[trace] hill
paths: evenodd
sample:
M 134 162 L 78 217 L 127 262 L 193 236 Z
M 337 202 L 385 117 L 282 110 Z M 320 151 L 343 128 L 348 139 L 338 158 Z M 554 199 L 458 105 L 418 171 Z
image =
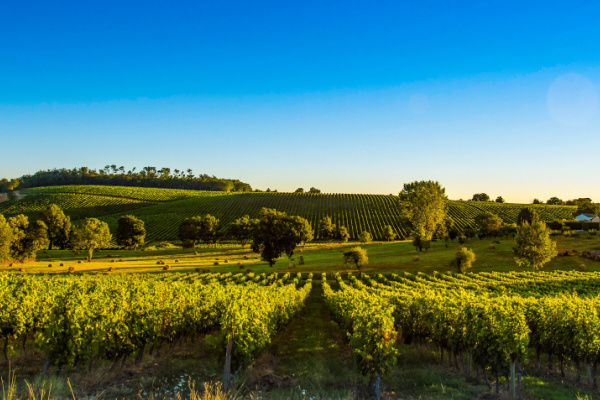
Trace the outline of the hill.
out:
M 147 240 L 176 240 L 179 223 L 185 218 L 192 216 L 210 214 L 220 219 L 223 231 L 236 219 L 244 215 L 257 216 L 262 207 L 274 208 L 292 215 L 298 215 L 308 219 L 313 228 L 317 227 L 319 219 L 329 215 L 335 224 L 346 226 L 352 238 L 356 238 L 362 231 L 369 231 L 377 241 L 383 239 L 383 226 L 390 225 L 403 238 L 408 237 L 408 230 L 399 217 L 399 210 L 396 196 L 388 195 L 353 194 L 324 194 L 265 192 L 229 193 L 225 192 L 112 186 L 70 185 L 24 189 L 19 192 L 26 197 L 20 200 L 0 203 L 0 212 L 7 217 L 22 213 L 38 219 L 46 205 L 54 203 L 59 205 L 74 221 L 89 217 L 96 217 L 107 222 L 113 231 L 119 217 L 126 214 L 132 214 L 145 221 L 148 234 Z M 481 202 L 449 201 L 449 213 L 460 229 L 474 226 L 474 218 L 481 213 L 488 211 L 499 216 L 507 223 L 514 223 L 520 210 L 527 206 L 534 207 L 545 222 L 560 219 L 571 219 L 577 207 Z

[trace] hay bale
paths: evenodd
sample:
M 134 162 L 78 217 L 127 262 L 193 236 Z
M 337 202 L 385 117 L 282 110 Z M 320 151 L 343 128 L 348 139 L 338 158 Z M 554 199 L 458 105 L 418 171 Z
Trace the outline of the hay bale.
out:
M 412 259 L 412 261 L 419 261 L 419 257 L 417 256 L 413 256 Z
M 51 268 L 53 267 L 53 264 L 49 264 L 48 267 Z
M 9 267 L 13 267 L 14 265 L 15 264 L 11 263 L 10 262 Z
M 52 256 L 51 255 L 47 255 L 47 258 L 52 258 Z
M 78 260 L 78 264 L 81 264 L 83 262 L 80 260 Z
M 587 266 L 584 264 L 580 264 L 578 268 L 579 271 L 582 272 L 587 270 Z
M 116 261 L 113 259 L 112 258 L 111 263 L 114 263 Z
M 74 273 L 75 272 L 75 268 L 73 267 L 69 267 L 69 273 Z
M 305 265 L 305 263 L 304 259 L 300 259 L 298 263 L 300 265 Z
M 64 267 L 64 263 L 60 263 L 60 267 Z
M 216 256 L 215 260 L 219 260 L 218 256 L 217 258 Z
M 170 266 L 168 265 L 166 265 L 161 269 L 165 270 L 169 270 L 170 268 Z
M 296 264 L 294 263 L 289 263 L 288 268 L 292 269 L 295 268 L 296 268 Z
M 488 247 L 488 249 L 493 250 L 497 249 L 496 248 L 495 244 L 489 244 Z
M 200 254 L 198 252 L 194 252 L 194 256 L 195 254 L 196 256 Z
M 21 272 L 25 272 L 25 270 L 22 266 L 19 270 Z
M 121 258 L 121 259 L 118 260 L 121 262 L 125 261 Z
M 197 272 L 203 272 L 203 268 L 200 268 L 198 267 L 194 270 Z
M 254 272 L 250 269 L 246 269 L 246 273 L 251 273 Z
M 213 265 L 218 266 L 219 264 L 218 260 L 217 262 L 216 260 L 213 264 Z
M 81 254 L 77 251 L 74 253 L 77 255 Z
M 175 263 L 178 263 L 179 261 L 179 259 L 177 259 L 176 258 Z
M 244 257 L 245 260 L 248 260 L 249 258 L 246 254 Z
M 113 266 L 112 266 L 108 268 L 108 269 L 109 272 L 113 272 L 117 269 Z
M 244 269 L 244 265 L 240 263 L 239 264 L 239 269 Z
M 156 262 L 157 265 L 161 265 L 161 261 L 160 260 Z

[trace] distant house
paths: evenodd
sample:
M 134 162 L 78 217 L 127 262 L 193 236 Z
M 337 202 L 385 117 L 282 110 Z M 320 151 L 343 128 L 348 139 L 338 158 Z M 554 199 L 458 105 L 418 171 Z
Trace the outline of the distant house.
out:
M 599 214 L 595 216 L 591 221 L 594 222 L 600 222 L 600 214 Z
M 579 222 L 596 222 L 600 221 L 599 215 L 598 215 L 591 213 L 583 213 L 579 215 L 574 218 Z

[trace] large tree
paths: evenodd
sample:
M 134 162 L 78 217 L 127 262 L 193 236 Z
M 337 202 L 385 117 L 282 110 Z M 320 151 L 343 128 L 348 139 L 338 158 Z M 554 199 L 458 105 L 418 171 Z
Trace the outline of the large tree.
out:
M 48 229 L 49 250 L 51 250 L 55 246 L 63 250 L 67 248 L 69 244 L 69 235 L 71 228 L 71 224 L 70 217 L 65 215 L 61 208 L 55 204 L 50 204 L 44 210 L 42 218 Z
M 346 227 L 344 226 L 337 226 L 335 230 L 335 234 L 334 236 L 336 241 L 340 243 L 345 243 L 349 241 L 350 236 Z
M 209 246 L 218 242 L 220 238 L 219 225 L 220 220 L 208 213 L 201 221 L 200 232 L 200 238 L 203 242 Z
M 354 247 L 349 250 L 343 253 L 344 264 L 351 266 L 350 267 L 354 266 L 360 271 L 362 267 L 368 264 L 368 260 L 367 251 L 360 247 Z
M 517 220 L 517 224 L 520 226 L 525 222 L 532 224 L 538 221 L 539 221 L 539 215 L 536 210 L 532 207 L 528 207 L 521 209 L 521 210 L 518 215 Z
M 330 216 L 325 216 L 319 223 L 318 231 L 320 239 L 326 241 L 330 241 L 334 239 L 335 235 L 336 225 L 332 223 Z
M 584 213 L 596 214 L 600 213 L 600 203 L 593 203 L 590 198 L 580 198 L 575 200 L 575 204 L 577 207 L 576 215 Z
M 71 244 L 76 249 L 86 250 L 88 255 L 86 260 L 91 261 L 93 255 L 93 251 L 97 249 L 109 246 L 112 238 L 109 228 L 107 224 L 95 218 L 87 218 L 72 229 L 71 236 Z
M 546 201 L 546 204 L 549 205 L 563 205 L 564 203 L 564 201 L 557 197 L 552 197 Z
M 485 212 L 485 213 L 477 215 L 474 220 L 479 230 L 480 237 L 493 236 L 497 236 L 500 232 L 503 225 L 503 220 L 498 216 L 494 214 L 489 212 Z
M 10 258 L 22 262 L 28 259 L 35 259 L 37 250 L 48 246 L 47 232 L 47 228 L 43 221 L 38 220 L 30 224 L 27 216 L 21 214 L 14 217 L 9 218 L 8 223 L 12 230 L 12 236 L 13 238 L 10 249 Z
M 443 223 L 447 212 L 447 198 L 445 194 L 445 190 L 438 182 L 430 181 L 416 181 L 411 183 L 405 184 L 403 189 L 399 195 L 401 207 L 404 215 L 410 222 L 413 236 L 418 237 L 422 240 L 431 240 L 439 225 Z
M 273 209 L 263 208 L 260 212 L 259 221 L 253 235 L 252 250 L 257 253 L 261 253 L 262 260 L 268 262 L 270 266 L 273 266 L 278 258 L 285 254 L 291 257 L 297 245 L 309 239 L 312 235 L 312 229 L 308 223 L 304 218 L 289 216 L 285 213 Z
M 229 227 L 229 231 L 230 235 L 241 242 L 243 248 L 252 237 L 254 229 L 258 223 L 258 219 L 250 219 L 249 215 L 245 215 L 231 223 Z
M 388 225 L 387 224 L 384 228 L 384 237 L 389 241 L 390 241 L 394 240 L 396 236 L 397 236 L 393 230 L 392 226 Z
M 6 262 L 10 259 L 11 255 L 11 247 L 13 239 L 13 232 L 9 224 L 6 220 L 2 214 L 0 214 L 0 263 Z
M 515 245 L 513 248 L 517 264 L 522 265 L 531 266 L 533 271 L 540 269 L 549 261 L 557 255 L 556 248 L 556 244 L 550 237 L 551 230 L 547 227 L 545 223 L 541 221 L 536 221 L 530 225 L 526 220 L 522 225 L 517 228 L 515 239 Z
M 195 248 L 197 243 L 199 243 L 201 239 L 202 218 L 197 216 L 195 217 L 185 218 L 179 226 L 179 230 L 178 235 L 184 247 L 191 247 Z
M 490 201 L 490 198 L 488 194 L 484 193 L 476 193 L 478 194 L 474 194 L 472 198 L 472 201 Z
M 130 249 L 135 249 L 139 246 L 143 246 L 144 245 L 146 233 L 144 221 L 140 220 L 134 216 L 130 215 L 119 217 L 116 235 L 116 241 L 119 246 Z

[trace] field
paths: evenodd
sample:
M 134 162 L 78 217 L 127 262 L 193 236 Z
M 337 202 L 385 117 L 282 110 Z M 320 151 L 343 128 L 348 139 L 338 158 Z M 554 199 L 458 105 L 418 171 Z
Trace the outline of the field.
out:
M 303 216 L 315 229 L 323 216 L 330 216 L 334 224 L 346 226 L 352 239 L 357 237 L 363 231 L 368 231 L 377 240 L 382 240 L 385 225 L 390 225 L 401 238 L 406 238 L 408 233 L 398 214 L 398 205 L 396 197 L 391 195 L 282 193 L 233 193 L 168 189 L 95 186 L 56 186 L 43 188 L 26 189 L 20 193 L 27 196 L 18 202 L 0 203 L 0 212 L 7 217 L 22 213 L 38 219 L 46 205 L 54 203 L 61 207 L 73 221 L 88 217 L 96 217 L 107 222 L 113 231 L 116 227 L 117 220 L 121 215 L 132 214 L 145 221 L 148 241 L 176 241 L 179 223 L 186 217 L 209 214 L 216 216 L 221 222 L 221 228 L 224 232 L 230 223 L 246 214 L 256 218 L 262 207 L 274 208 L 292 215 Z M 543 220 L 548 221 L 572 218 L 576 208 L 572 206 L 559 206 L 508 204 L 481 202 L 448 201 L 449 212 L 459 230 L 474 226 L 474 218 L 483 212 L 488 211 L 501 217 L 505 223 L 514 223 L 522 207 L 531 206 L 537 210 Z
M 190 250 L 172 246 L 142 251 L 104 250 L 95 253 L 91 263 L 84 262 L 84 255 L 60 250 L 40 252 L 37 262 L 1 267 L 3 279 L 33 279 L 37 286 L 56 285 L 66 281 L 78 281 L 101 289 L 101 295 L 86 298 L 67 296 L 72 307 L 93 310 L 103 303 L 112 310 L 109 314 L 131 315 L 126 310 L 118 311 L 105 294 L 120 286 L 127 294 L 134 286 L 139 297 L 151 285 L 154 296 L 127 300 L 118 307 L 144 305 L 150 319 L 157 294 L 166 289 L 172 304 L 196 305 L 219 310 L 223 307 L 209 306 L 220 298 L 211 290 L 211 303 L 201 299 L 207 284 L 222 288 L 242 285 L 253 276 L 260 282 L 291 282 L 300 272 L 300 279 L 292 286 L 300 288 L 312 283 L 304 308 L 286 323 L 282 323 L 260 350 L 252 355 L 253 362 L 239 374 L 238 382 L 243 382 L 241 396 L 270 399 L 317 399 L 366 397 L 367 378 L 360 374 L 358 359 L 344 332 L 347 325 L 328 307 L 320 274 L 328 271 L 327 284 L 337 293 L 354 279 L 345 273 L 358 272 L 342 264 L 341 250 L 353 245 L 310 244 L 296 252 L 293 261 L 282 258 L 271 268 L 248 249 L 237 245 L 205 246 Z M 27 344 L 23 348 L 21 337 L 10 339 L 12 368 L 17 370 L 17 382 L 27 379 L 39 387 L 53 383 L 56 391 L 68 396 L 70 392 L 65 380 L 67 376 L 78 396 L 108 393 L 108 397 L 171 397 L 175 391 L 188 396 L 187 379 L 200 382 L 220 380 L 225 347 L 213 347 L 205 337 L 218 335 L 220 323 L 214 322 L 218 315 L 214 314 L 212 322 L 192 331 L 188 322 L 182 336 L 161 328 L 155 333 L 165 336 L 149 339 L 141 360 L 136 360 L 138 347 L 129 347 L 130 358 L 121 358 L 117 366 L 106 355 L 97 359 L 91 372 L 86 373 L 90 355 L 85 368 L 66 363 L 60 376 L 56 377 L 58 366 L 52 367 L 43 380 L 39 375 L 47 358 L 48 347 L 39 347 L 40 333 L 28 332 Z M 484 398 L 493 394 L 496 388 L 489 390 L 482 375 L 477 378 L 474 369 L 469 375 L 460 367 L 440 361 L 439 346 L 426 337 L 411 343 L 401 340 L 396 343 L 397 360 L 382 379 L 382 398 L 467 399 Z M 510 275 L 523 270 L 515 265 L 511 252 L 512 240 L 501 239 L 494 250 L 489 248 L 491 240 L 469 240 L 466 245 L 475 251 L 477 258 L 469 278 L 487 290 L 504 287 L 512 291 L 527 289 L 532 283 L 550 279 L 562 285 L 560 291 L 571 292 L 579 277 L 585 278 L 587 291 L 579 296 L 598 295 L 600 263 L 577 256 L 557 257 L 547 265 L 542 273 Z M 407 240 L 388 243 L 373 243 L 366 245 L 370 261 L 357 285 L 363 288 L 379 284 L 402 293 L 391 286 L 392 279 L 406 279 L 416 273 L 428 273 L 422 277 L 434 292 L 441 292 L 442 275 L 429 274 L 450 271 L 449 263 L 457 244 L 434 243 L 430 251 L 418 253 Z M 572 360 L 564 364 L 565 377 L 561 377 L 556 357 L 552 371 L 547 370 L 548 356 L 543 352 L 538 362 L 533 348 L 529 347 L 522 382 L 525 398 L 548 399 L 574 399 L 577 394 L 596 396 L 583 370 L 581 383 L 577 383 L 577 370 Z M 599 238 L 581 234 L 574 237 L 556 236 L 559 248 L 581 250 L 598 248 Z M 62 291 L 55 288 L 33 303 L 46 306 L 32 309 L 42 315 L 51 315 L 61 302 Z M 500 397 L 507 397 L 506 379 L 501 375 Z M 14 307 L 33 308 L 21 297 Z M 581 263 L 587 264 L 587 273 L 576 272 Z M 547 275 L 553 271 L 570 271 L 565 275 Z M 151 342 L 160 343 L 153 353 L 149 349 Z M 492 271 L 509 275 L 480 275 Z M 75 274 L 65 274 L 70 266 L 75 268 Z M 301 254 L 306 264 L 297 265 Z M 84 340 L 98 340 L 83 334 Z M 490 383 L 496 382 L 490 369 Z M 184 315 L 202 315 L 195 311 Z M 116 342 L 120 346 L 130 341 Z

